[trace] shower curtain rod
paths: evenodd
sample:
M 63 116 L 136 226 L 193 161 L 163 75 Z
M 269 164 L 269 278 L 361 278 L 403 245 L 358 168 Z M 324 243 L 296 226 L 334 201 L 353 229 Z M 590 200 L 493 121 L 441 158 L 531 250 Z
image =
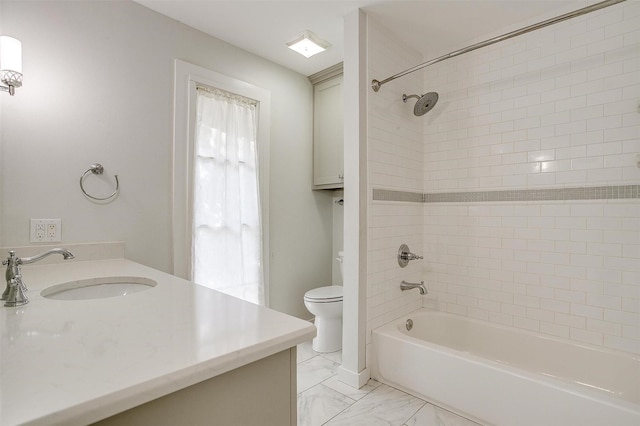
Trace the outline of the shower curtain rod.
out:
M 434 64 L 495 43 L 502 41 L 545 27 L 610 6 L 626 0 L 606 0 L 544 21 L 492 38 L 436 58 L 413 67 L 380 81 L 374 79 L 371 84 L 374 92 L 378 92 L 381 86 L 391 81 Z

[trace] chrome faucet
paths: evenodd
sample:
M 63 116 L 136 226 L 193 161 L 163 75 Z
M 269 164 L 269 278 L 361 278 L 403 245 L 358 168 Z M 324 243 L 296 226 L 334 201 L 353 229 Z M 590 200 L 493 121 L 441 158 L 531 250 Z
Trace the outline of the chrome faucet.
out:
M 415 288 L 419 288 L 420 295 L 424 295 L 428 293 L 428 292 L 424 283 L 424 280 L 419 283 L 413 283 L 407 282 L 403 280 L 401 283 L 400 287 L 402 291 L 409 290 Z
M 4 307 L 12 307 L 24 305 L 28 303 L 28 299 L 25 293 L 28 289 L 24 283 L 23 284 L 20 266 L 23 264 L 28 264 L 36 262 L 52 254 L 58 254 L 62 255 L 64 260 L 73 259 L 74 255 L 68 250 L 60 248 L 54 248 L 38 255 L 26 258 L 20 258 L 15 255 L 15 251 L 9 251 L 9 257 L 2 261 L 2 265 L 8 266 L 5 273 L 6 287 L 0 299 L 5 301 Z

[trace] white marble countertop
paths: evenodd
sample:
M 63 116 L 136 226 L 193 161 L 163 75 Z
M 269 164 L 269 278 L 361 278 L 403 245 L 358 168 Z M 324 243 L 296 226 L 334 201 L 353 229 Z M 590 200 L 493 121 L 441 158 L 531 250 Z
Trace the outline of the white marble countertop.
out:
M 0 424 L 6 426 L 17 424 L 77 425 L 91 423 L 294 346 L 315 336 L 315 327 L 308 322 L 236 299 L 148 267 L 122 259 L 92 261 L 73 261 L 41 266 L 22 266 L 23 280 L 28 287 L 29 304 L 16 308 L 0 307 Z M 41 296 L 40 292 L 51 285 L 88 278 L 107 276 L 134 276 L 151 278 L 159 283 L 155 288 L 125 296 L 81 301 L 50 300 Z

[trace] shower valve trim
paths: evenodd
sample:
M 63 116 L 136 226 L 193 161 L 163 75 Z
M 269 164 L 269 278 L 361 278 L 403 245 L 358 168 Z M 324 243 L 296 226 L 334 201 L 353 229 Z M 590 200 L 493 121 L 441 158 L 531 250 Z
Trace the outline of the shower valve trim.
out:
M 411 252 L 409 248 L 406 244 L 402 244 L 398 251 L 397 258 L 399 266 L 403 268 L 408 265 L 409 261 L 423 259 L 423 256 L 420 256 Z

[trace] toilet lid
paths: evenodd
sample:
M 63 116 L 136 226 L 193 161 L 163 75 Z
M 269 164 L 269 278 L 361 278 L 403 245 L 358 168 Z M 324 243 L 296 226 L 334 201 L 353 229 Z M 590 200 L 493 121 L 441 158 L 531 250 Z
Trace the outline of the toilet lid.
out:
M 326 286 L 313 289 L 305 293 L 304 299 L 310 301 L 320 301 L 324 302 L 337 301 L 341 301 L 343 298 L 343 286 Z

